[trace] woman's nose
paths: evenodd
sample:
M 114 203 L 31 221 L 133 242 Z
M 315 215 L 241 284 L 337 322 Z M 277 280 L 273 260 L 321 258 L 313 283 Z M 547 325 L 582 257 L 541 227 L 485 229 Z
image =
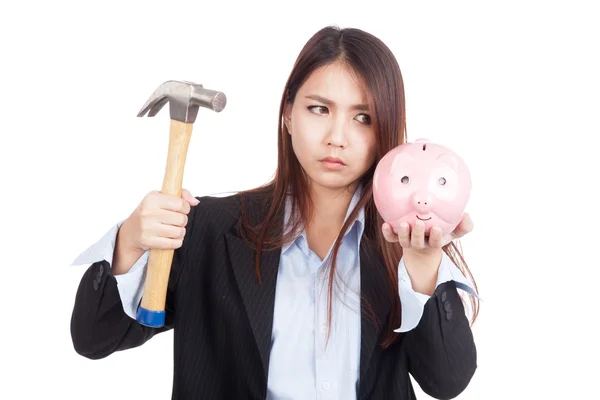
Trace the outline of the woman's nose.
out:
M 345 130 L 346 129 L 343 123 L 336 122 L 332 127 L 328 139 L 328 145 L 343 148 L 347 146 Z

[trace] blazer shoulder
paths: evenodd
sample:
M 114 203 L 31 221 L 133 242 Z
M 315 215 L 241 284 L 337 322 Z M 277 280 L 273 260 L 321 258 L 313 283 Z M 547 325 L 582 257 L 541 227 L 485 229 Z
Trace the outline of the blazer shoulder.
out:
M 191 208 L 190 214 L 190 219 L 194 219 L 194 226 L 196 223 L 213 225 L 211 224 L 215 223 L 222 226 L 230 226 L 236 223 L 241 214 L 241 197 L 239 193 L 222 197 L 214 196 L 205 196 L 195 197 L 200 202 Z
M 270 193 L 242 192 L 220 197 L 216 196 L 206 196 L 196 197 L 199 202 L 197 205 L 192 207 L 189 216 L 189 229 L 195 232 L 194 236 L 200 235 L 219 236 L 228 232 L 238 236 L 243 214 L 247 216 L 250 223 L 255 224 L 259 222 L 264 216 L 269 207 L 272 198 Z

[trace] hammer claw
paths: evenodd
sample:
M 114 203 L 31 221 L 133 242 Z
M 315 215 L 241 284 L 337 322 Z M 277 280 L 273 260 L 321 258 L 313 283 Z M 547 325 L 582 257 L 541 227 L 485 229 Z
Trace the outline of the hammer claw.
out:
M 150 117 L 154 117 L 162 108 L 162 107 L 168 103 L 168 99 L 167 97 L 163 97 L 163 98 L 157 100 L 151 107 L 148 116 Z
M 147 112 L 149 117 L 153 117 L 158 114 L 158 113 L 162 108 L 168 101 L 168 97 L 163 97 L 161 98 L 151 98 L 143 107 L 140 111 L 137 116 L 140 117 L 144 116 Z

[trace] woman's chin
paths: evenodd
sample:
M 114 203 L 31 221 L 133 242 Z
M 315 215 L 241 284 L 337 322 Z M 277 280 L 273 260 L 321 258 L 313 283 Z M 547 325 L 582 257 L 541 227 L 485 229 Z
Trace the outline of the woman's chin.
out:
M 356 179 L 350 179 L 345 176 L 333 176 L 333 174 L 314 174 L 317 175 L 313 177 L 309 176 L 311 180 L 312 184 L 324 189 L 331 190 L 337 190 L 346 188 L 356 181 Z

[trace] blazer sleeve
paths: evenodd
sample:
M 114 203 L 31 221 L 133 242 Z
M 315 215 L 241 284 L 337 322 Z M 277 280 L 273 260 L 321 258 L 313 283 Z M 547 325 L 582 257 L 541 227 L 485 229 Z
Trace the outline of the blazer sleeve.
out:
M 400 261 L 398 269 L 398 288 L 402 306 L 402 311 L 401 326 L 394 332 L 405 332 L 409 331 L 417 326 L 423 314 L 425 305 L 431 296 L 426 295 L 415 291 L 412 287 L 412 282 L 404 261 L 404 257 Z M 436 288 L 440 285 L 447 281 L 454 280 L 458 288 L 475 297 L 481 299 L 476 290 L 452 261 L 445 252 L 442 252 L 442 258 L 437 277 Z
M 190 240 L 195 214 L 199 214 L 196 206 L 192 206 L 188 216 L 188 222 L 182 246 L 174 251 L 166 298 L 165 313 L 165 325 L 160 328 L 153 328 L 142 325 L 126 313 L 119 290 L 117 278 L 112 275 L 110 262 L 106 260 L 97 261 L 91 264 L 81 278 L 76 295 L 70 323 L 71 337 L 75 351 L 86 358 L 99 359 L 106 357 L 115 352 L 140 346 L 157 334 L 172 329 L 175 311 L 174 306 L 178 278 L 186 261 L 186 252 L 191 245 Z
M 124 310 L 131 318 L 136 319 L 137 310 L 141 300 L 143 292 L 150 250 L 144 252 L 127 273 L 121 274 L 115 277 L 120 296 Z M 100 240 L 96 242 L 77 257 L 71 265 L 76 266 L 86 264 L 93 264 L 105 260 L 106 262 L 103 267 L 98 269 L 98 275 L 96 275 L 96 283 L 92 282 L 94 289 L 100 283 L 106 265 L 110 266 L 112 263 L 118 233 L 125 220 L 121 220 L 110 229 Z
M 448 281 L 438 286 L 434 293 L 425 305 L 423 315 L 416 328 L 406 333 L 406 350 L 408 355 L 409 371 L 424 392 L 436 399 L 451 399 L 456 397 L 466 388 L 474 374 L 477 367 L 477 354 L 473 336 L 455 281 Z

